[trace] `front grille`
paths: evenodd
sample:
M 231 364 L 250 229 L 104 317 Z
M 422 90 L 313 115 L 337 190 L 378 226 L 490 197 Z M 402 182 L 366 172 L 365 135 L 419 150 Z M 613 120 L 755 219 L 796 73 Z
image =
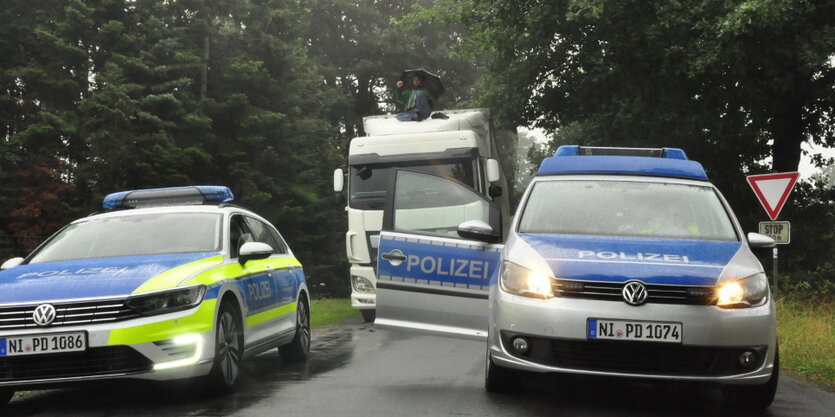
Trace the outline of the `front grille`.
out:
M 130 347 L 124 346 L 91 348 L 84 352 L 78 352 L 54 354 L 42 354 L 23 356 L 0 357 L 0 381 L 22 381 L 40 379 L 101 375 L 150 371 L 152 367 L 151 361 Z
M 765 359 L 766 347 L 762 346 L 732 348 L 685 346 L 679 344 L 626 341 L 605 341 L 601 340 L 585 341 L 554 339 L 524 336 L 529 342 L 530 350 L 526 355 L 514 354 L 511 341 L 515 334 L 502 331 L 502 339 L 509 352 L 520 358 L 546 365 L 572 369 L 596 371 L 655 375 L 704 376 L 721 376 L 738 374 L 751 371 L 760 367 Z M 737 359 L 746 351 L 754 353 L 756 360 L 749 366 L 744 368 Z
M 705 305 L 711 305 L 716 303 L 716 287 L 697 287 L 670 285 L 645 284 L 648 291 L 647 303 L 678 304 Z M 618 283 L 587 281 L 578 281 L 553 279 L 552 286 L 555 296 L 590 299 L 617 301 L 623 301 L 622 291 L 625 283 Z
M 95 301 L 64 303 L 50 303 L 56 308 L 56 318 L 49 327 L 57 327 L 93 323 L 113 322 L 131 319 L 141 316 L 135 311 L 124 305 L 125 300 L 113 300 L 101 301 Z M 24 306 L 6 307 L 0 307 L 0 330 L 15 329 L 38 327 L 34 322 L 33 313 L 38 304 Z

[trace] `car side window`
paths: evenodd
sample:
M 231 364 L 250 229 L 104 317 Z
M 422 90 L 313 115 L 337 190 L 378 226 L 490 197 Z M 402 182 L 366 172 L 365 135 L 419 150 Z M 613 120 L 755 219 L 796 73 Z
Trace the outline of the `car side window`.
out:
M 260 242 L 269 244 L 273 249 L 273 254 L 282 254 L 287 253 L 286 246 L 269 225 L 257 219 L 247 217 L 246 219 L 247 223 L 252 231 L 254 240 Z
M 230 258 L 238 258 L 240 247 L 245 243 L 253 240 L 253 236 L 242 215 L 234 215 L 230 221 L 230 231 L 229 236 Z

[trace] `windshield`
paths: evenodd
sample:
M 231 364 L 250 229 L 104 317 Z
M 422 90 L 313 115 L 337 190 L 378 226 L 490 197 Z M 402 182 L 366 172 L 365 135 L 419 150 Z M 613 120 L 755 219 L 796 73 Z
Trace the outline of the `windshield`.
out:
M 211 213 L 159 213 L 92 219 L 70 225 L 64 229 L 35 254 L 29 263 L 39 263 L 63 260 L 173 253 L 204 252 L 215 252 L 220 251 L 222 215 Z
M 462 159 L 458 160 L 440 160 L 399 163 L 395 166 L 391 164 L 378 164 L 358 165 L 350 167 L 349 200 L 349 206 L 356 209 L 367 210 L 382 210 L 385 204 L 386 190 L 391 176 L 395 169 L 400 168 L 429 173 L 445 177 L 452 178 L 477 189 L 476 177 L 474 173 L 476 160 L 470 159 Z
M 519 223 L 519 233 L 571 234 L 730 241 L 738 241 L 732 222 L 719 197 L 712 187 L 705 186 L 651 182 L 598 180 L 556 180 L 536 182 L 530 193 Z

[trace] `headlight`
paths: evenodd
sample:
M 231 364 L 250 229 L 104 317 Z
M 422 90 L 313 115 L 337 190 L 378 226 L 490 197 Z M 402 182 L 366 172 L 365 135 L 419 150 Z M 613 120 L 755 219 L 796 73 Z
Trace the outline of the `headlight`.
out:
M 724 308 L 744 308 L 762 305 L 766 302 L 768 294 L 768 284 L 766 276 L 762 273 L 760 273 L 743 279 L 728 281 L 721 285 L 717 291 L 717 305 Z
M 357 276 L 352 276 L 351 278 L 353 287 L 356 291 L 361 292 L 373 293 L 375 290 L 374 286 L 371 281 L 366 278 Z
M 206 285 L 200 285 L 187 288 L 155 293 L 148 295 L 134 297 L 127 300 L 125 305 L 144 315 L 155 315 L 168 313 L 188 309 L 200 304 L 206 292 Z
M 501 272 L 501 288 L 510 293 L 523 296 L 535 298 L 550 298 L 554 297 L 552 286 L 552 280 L 547 274 L 537 271 L 531 270 L 510 262 L 503 262 Z

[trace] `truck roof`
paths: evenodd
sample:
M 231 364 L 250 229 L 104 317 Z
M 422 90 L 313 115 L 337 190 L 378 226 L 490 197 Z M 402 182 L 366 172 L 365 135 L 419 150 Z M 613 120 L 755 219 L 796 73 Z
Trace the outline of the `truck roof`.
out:
M 396 119 L 396 115 L 387 115 L 371 116 L 363 118 L 363 124 L 366 135 L 371 136 L 398 135 L 402 134 L 468 130 L 489 130 L 490 110 L 485 108 L 476 109 L 446 110 L 440 110 L 432 113 L 443 113 L 449 119 L 435 119 L 429 118 L 419 122 L 403 122 Z
M 689 160 L 683 150 L 676 148 L 626 148 L 582 147 L 574 145 L 559 147 L 553 156 L 543 160 L 537 175 L 586 174 L 611 174 L 644 175 L 683 178 L 708 181 L 707 175 L 701 164 L 695 161 Z

